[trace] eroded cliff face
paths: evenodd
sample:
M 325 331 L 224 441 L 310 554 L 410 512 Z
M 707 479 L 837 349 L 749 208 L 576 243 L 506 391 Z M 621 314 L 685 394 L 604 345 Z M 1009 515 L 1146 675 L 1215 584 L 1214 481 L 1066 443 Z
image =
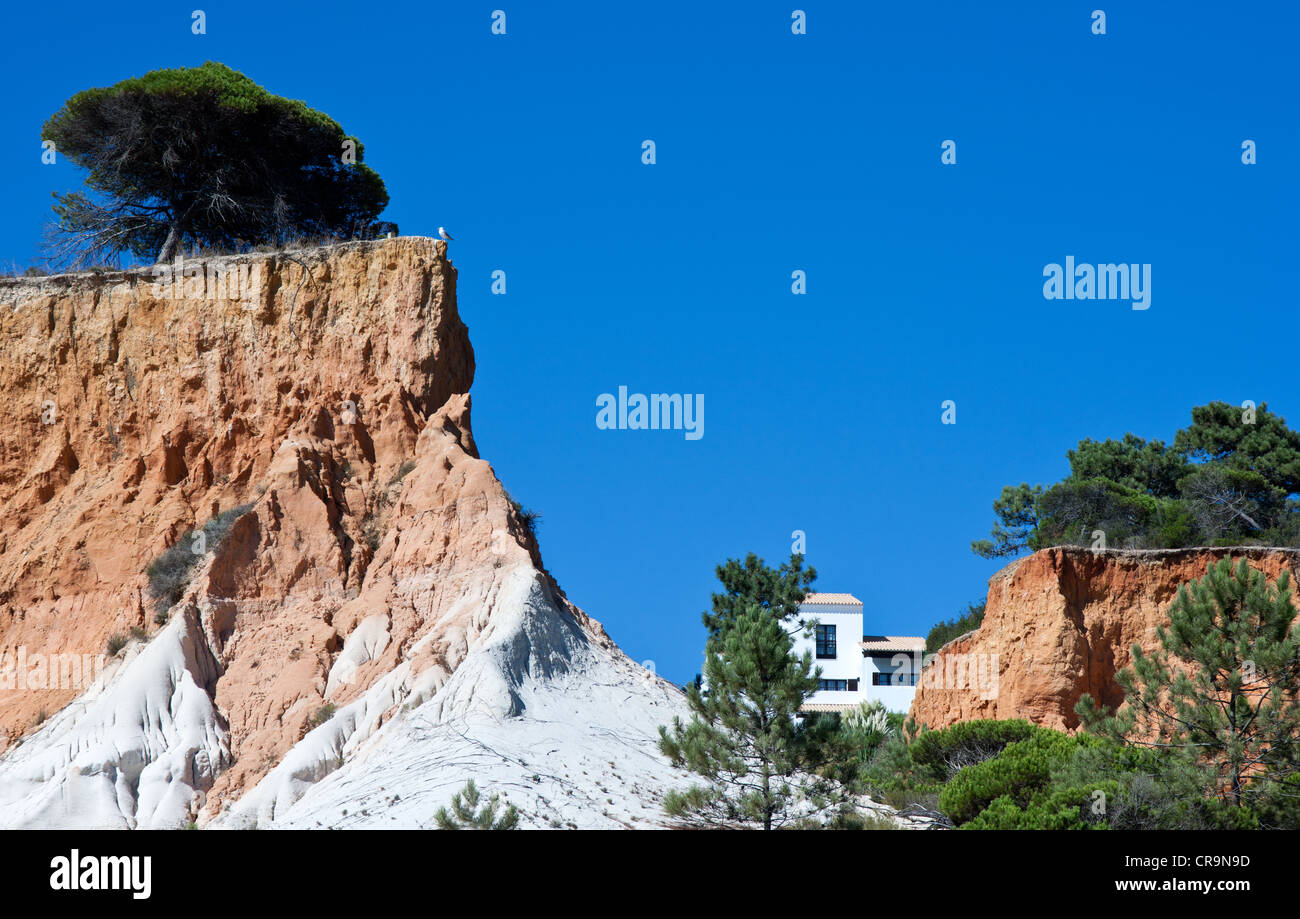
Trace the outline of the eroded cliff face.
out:
M 990 579 L 985 617 L 980 628 L 949 643 L 925 668 L 910 712 L 914 719 L 933 728 L 978 718 L 1025 718 L 1044 726 L 1066 730 L 1079 727 L 1074 707 L 1085 692 L 1108 706 L 1120 705 L 1124 697 L 1113 675 L 1129 664 L 1134 643 L 1149 652 L 1158 647 L 1157 627 L 1168 622 L 1168 609 L 1181 584 L 1204 576 L 1209 566 L 1223 557 L 1243 558 L 1271 579 L 1288 570 L 1294 579 L 1300 568 L 1300 550 L 1254 548 L 1129 551 L 1062 547 L 1043 550 L 1009 564 Z
M 7 283 L 0 288 L 0 323 L 4 344 L 0 384 L 7 396 L 0 408 L 0 652 L 99 654 L 112 634 L 156 627 L 146 593 L 146 566 L 185 531 L 226 509 L 257 501 L 258 560 L 225 578 L 260 582 L 259 595 L 339 602 L 358 589 L 371 555 L 361 528 L 399 464 L 412 456 L 421 424 L 454 393 L 467 393 L 473 376 L 473 351 L 454 305 L 455 273 L 436 244 L 418 239 L 275 256 L 198 262 L 206 274 L 244 269 L 260 283 L 251 300 L 216 300 L 156 289 L 152 273 L 77 275 Z M 0 693 L 0 732 L 20 735 L 43 706 L 49 714 L 77 693 Z M 302 681 L 308 665 L 288 665 L 283 677 Z M 345 421 L 345 400 L 357 406 Z
M 234 298 L 214 298 L 212 285 L 160 289 L 150 272 L 27 279 L 0 283 L 1 385 L 6 395 L 0 412 L 0 655 L 100 655 L 113 635 L 144 632 L 108 658 L 105 673 L 91 688 L 0 688 L 0 800 L 9 826 L 168 826 L 209 819 L 264 783 L 242 812 L 242 824 L 272 821 L 403 712 L 439 723 L 478 711 L 497 719 L 519 715 L 536 681 L 598 666 L 606 679 L 628 681 L 645 698 L 645 733 L 680 709 L 675 691 L 625 659 L 595 622 L 569 603 L 543 568 L 535 539 L 472 440 L 469 395 L 474 355 L 455 303 L 455 274 L 440 240 L 403 238 L 296 252 L 207 260 L 204 274 L 250 278 Z M 202 544 L 179 601 L 159 616 L 150 600 L 147 567 L 187 532 L 234 508 L 234 523 L 215 549 Z

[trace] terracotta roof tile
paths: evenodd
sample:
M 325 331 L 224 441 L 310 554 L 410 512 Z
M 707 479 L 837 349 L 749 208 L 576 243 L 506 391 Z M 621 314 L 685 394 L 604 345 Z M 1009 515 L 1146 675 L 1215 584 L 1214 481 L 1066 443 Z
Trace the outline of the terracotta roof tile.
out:
M 864 637 L 860 645 L 867 652 L 906 652 L 925 651 L 926 638 L 915 636 L 881 636 L 869 635 Z
M 849 593 L 809 593 L 803 601 L 803 605 L 863 605 L 861 601 Z

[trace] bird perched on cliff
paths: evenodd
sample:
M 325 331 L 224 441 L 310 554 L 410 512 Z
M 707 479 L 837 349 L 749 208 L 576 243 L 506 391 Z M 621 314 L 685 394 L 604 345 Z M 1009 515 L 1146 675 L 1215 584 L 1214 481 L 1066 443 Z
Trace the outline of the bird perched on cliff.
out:
M 438 229 L 438 234 L 439 238 L 443 240 L 448 242 L 454 240 L 452 236 L 446 232 L 444 227 L 440 226 Z

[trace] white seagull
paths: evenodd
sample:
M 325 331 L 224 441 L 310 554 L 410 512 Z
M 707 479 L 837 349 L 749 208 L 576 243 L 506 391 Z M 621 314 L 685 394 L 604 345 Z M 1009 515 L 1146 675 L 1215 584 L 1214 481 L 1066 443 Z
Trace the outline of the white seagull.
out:
M 438 229 L 438 237 L 444 241 L 452 241 L 453 237 L 447 233 L 444 227 L 440 226 Z

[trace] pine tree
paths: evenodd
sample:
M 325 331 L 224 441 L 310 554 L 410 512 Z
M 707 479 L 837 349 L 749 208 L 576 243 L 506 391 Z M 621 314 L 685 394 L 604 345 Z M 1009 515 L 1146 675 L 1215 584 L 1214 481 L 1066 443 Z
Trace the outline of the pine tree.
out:
M 378 229 L 374 221 L 389 201 L 383 181 L 364 161 L 364 145 L 330 117 L 298 101 L 276 96 L 228 66 L 210 61 L 198 67 L 156 70 L 106 87 L 85 90 L 71 97 L 43 126 L 41 138 L 56 143 L 58 153 L 85 170 L 87 191 L 54 196 L 58 222 L 52 229 L 52 259 L 74 265 L 130 255 L 167 262 L 186 244 L 241 250 L 255 243 L 280 243 L 298 236 L 354 236 Z
M 735 615 L 707 642 L 705 668 L 706 692 L 693 685 L 688 688 L 688 700 L 693 716 L 689 724 L 676 717 L 671 729 L 660 727 L 660 748 L 673 764 L 703 776 L 708 783 L 666 795 L 665 808 L 670 815 L 700 826 L 761 825 L 764 830 L 778 827 L 792 819 L 791 807 L 800 793 L 816 795 L 817 779 L 804 768 L 810 761 L 806 734 L 797 727 L 795 714 L 818 685 L 810 652 L 797 659 L 792 653 L 792 639 L 773 612 L 753 600 L 739 603 Z
M 1206 794 L 1236 807 L 1259 802 L 1278 809 L 1280 797 L 1290 798 L 1300 777 L 1300 639 L 1289 574 L 1285 572 L 1272 585 L 1243 559 L 1236 567 L 1226 558 L 1211 567 L 1203 579 L 1181 586 L 1170 610 L 1170 623 L 1156 630 L 1161 646 L 1148 656 L 1135 644 L 1132 665 L 1116 674 L 1127 704 L 1115 715 L 1104 711 L 1086 694 L 1076 708 L 1086 728 L 1122 742 L 1161 749 L 1208 770 Z
M 481 793 L 471 778 L 460 792 L 453 795 L 450 813 L 445 807 L 438 810 L 434 816 L 439 829 L 448 830 L 468 829 L 477 830 L 513 830 L 518 828 L 519 812 L 511 804 L 498 820 L 499 795 L 494 794 L 480 810 Z
M 779 621 L 790 619 L 796 614 L 817 574 L 814 568 L 803 569 L 803 555 L 792 554 L 789 561 L 774 569 L 768 566 L 755 553 L 749 553 L 743 562 L 733 559 L 717 567 L 716 573 L 724 588 L 723 592 L 712 594 L 712 612 L 703 613 L 703 621 L 711 637 L 716 637 L 725 626 L 736 619 L 742 609 L 749 604 L 756 604 L 768 612 Z

